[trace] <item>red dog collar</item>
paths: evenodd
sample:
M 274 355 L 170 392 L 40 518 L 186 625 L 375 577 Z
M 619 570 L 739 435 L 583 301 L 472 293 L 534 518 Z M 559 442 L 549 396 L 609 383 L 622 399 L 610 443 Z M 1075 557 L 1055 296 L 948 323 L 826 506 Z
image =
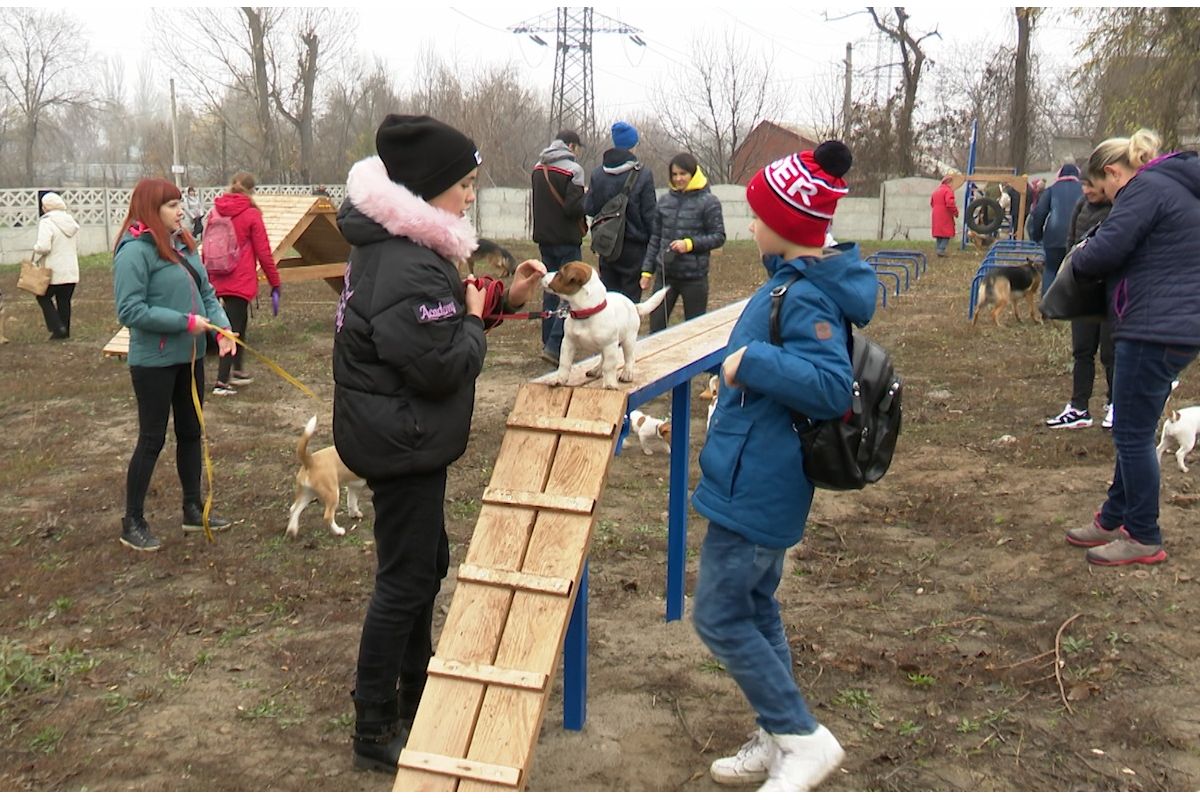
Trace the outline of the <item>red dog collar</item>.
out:
M 607 299 L 605 299 L 598 305 L 588 309 L 570 311 L 570 317 L 574 319 L 586 319 L 599 313 L 605 309 L 607 305 Z

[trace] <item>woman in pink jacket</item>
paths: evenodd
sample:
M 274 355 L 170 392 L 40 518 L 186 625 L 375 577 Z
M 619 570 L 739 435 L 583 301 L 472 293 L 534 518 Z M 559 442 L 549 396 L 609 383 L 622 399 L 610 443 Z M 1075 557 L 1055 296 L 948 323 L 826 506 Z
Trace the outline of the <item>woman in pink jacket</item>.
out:
M 956 234 L 956 225 L 955 220 L 958 215 L 958 211 L 953 190 L 950 185 L 951 177 L 946 175 L 932 194 L 930 202 L 931 208 L 931 223 L 932 235 L 936 241 L 936 252 L 939 257 L 945 257 L 948 243 Z
M 252 198 L 256 183 L 254 176 L 245 171 L 233 175 L 230 188 L 214 200 L 213 209 L 219 214 L 232 220 L 238 251 L 236 268 L 225 274 L 210 274 L 209 278 L 230 322 L 231 328 L 241 339 L 246 340 L 250 301 L 255 299 L 258 289 L 257 267 L 261 266 L 272 288 L 271 293 L 273 315 L 278 313 L 280 297 L 280 278 L 267 237 L 262 214 Z M 228 396 L 236 394 L 234 386 L 249 384 L 253 379 L 242 369 L 242 349 L 238 348 L 236 355 L 221 357 L 213 395 Z

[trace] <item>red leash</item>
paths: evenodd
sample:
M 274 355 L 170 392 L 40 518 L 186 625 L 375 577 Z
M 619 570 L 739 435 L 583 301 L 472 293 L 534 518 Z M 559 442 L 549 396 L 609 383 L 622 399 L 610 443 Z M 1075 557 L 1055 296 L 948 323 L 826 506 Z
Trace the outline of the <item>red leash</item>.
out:
M 542 320 L 554 316 L 559 312 L 547 311 L 518 312 L 507 314 L 502 313 L 505 286 L 501 281 L 490 276 L 484 276 L 471 279 L 464 279 L 464 284 L 471 284 L 484 293 L 484 308 L 482 316 L 485 332 L 499 325 L 506 319 L 535 320 Z M 567 316 L 565 311 L 562 316 Z

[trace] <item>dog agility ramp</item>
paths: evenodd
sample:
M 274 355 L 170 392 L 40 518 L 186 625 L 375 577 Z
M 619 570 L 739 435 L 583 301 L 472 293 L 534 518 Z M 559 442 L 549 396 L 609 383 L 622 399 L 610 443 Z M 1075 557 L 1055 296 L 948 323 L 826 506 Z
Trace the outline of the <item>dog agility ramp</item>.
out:
M 405 750 L 400 755 L 395 791 L 518 791 L 525 786 L 586 557 L 600 495 L 605 484 L 625 410 L 626 393 L 587 388 L 555 388 L 531 382 L 519 390 L 470 545 L 429 672 L 428 682 Z

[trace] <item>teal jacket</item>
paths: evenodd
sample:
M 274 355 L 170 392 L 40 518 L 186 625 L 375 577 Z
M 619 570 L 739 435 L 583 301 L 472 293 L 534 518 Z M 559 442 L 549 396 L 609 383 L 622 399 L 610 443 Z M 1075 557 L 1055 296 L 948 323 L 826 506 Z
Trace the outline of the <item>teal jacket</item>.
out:
M 175 241 L 175 248 L 190 267 L 163 259 L 158 252 L 152 235 L 147 229 L 134 234 L 135 227 L 125 232 L 118 244 L 114 260 L 114 296 L 118 320 L 130 330 L 128 360 L 129 366 L 152 367 L 170 366 L 204 358 L 207 337 L 190 335 L 187 331 L 189 313 L 203 316 L 224 329 L 229 327 L 228 318 L 219 303 L 197 254 L 186 250 L 179 239 Z
M 726 353 L 747 347 L 735 377 L 741 388 L 721 384 L 717 406 L 700 457 L 701 477 L 691 501 L 699 514 L 761 546 L 773 549 L 789 548 L 802 538 L 814 490 L 805 473 L 799 438 L 793 426 L 792 411 L 817 420 L 840 417 L 850 406 L 853 377 L 847 342 L 846 320 L 860 327 L 868 323 L 875 311 L 876 279 L 872 268 L 862 261 L 857 244 L 843 243 L 819 257 L 806 257 L 788 261 L 774 255 L 764 260 L 769 279 L 750 299 L 730 334 Z M 780 316 L 781 346 L 770 342 L 771 291 L 797 275 L 803 276 L 786 293 Z

